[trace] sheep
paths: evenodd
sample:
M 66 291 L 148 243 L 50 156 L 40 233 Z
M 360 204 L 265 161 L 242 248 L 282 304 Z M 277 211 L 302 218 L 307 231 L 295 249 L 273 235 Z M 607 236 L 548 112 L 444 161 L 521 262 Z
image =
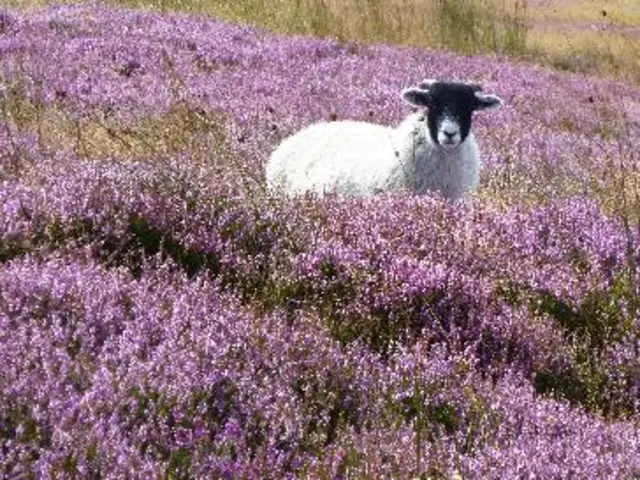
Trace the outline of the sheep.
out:
M 321 196 L 326 193 L 334 192 L 342 196 L 368 196 L 380 193 L 407 190 L 417 193 L 437 192 L 449 200 L 459 199 L 478 186 L 480 161 L 478 147 L 470 130 L 473 111 L 500 107 L 503 102 L 498 96 L 483 94 L 480 85 L 426 80 L 417 88 L 407 88 L 401 92 L 402 99 L 420 111 L 411 114 L 395 128 L 359 121 L 348 120 L 313 124 L 282 141 L 271 155 L 265 167 L 267 185 L 272 189 L 284 191 L 287 195 L 296 195 L 311 191 Z

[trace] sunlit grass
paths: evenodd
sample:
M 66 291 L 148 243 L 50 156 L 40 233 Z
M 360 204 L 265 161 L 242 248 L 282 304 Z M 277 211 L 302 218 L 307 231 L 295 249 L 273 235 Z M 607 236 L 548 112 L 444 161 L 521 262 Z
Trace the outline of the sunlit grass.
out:
M 346 41 L 387 42 L 457 50 L 464 53 L 493 52 L 537 62 L 572 71 L 590 74 L 609 75 L 639 84 L 640 35 L 625 32 L 624 27 L 640 25 L 640 12 L 628 1 L 605 2 L 597 5 L 583 2 L 545 2 L 541 5 L 530 5 L 526 2 L 511 0 L 396 0 L 387 2 L 379 0 L 280 0 L 276 1 L 252 0 L 242 2 L 166 0 L 155 2 L 136 0 L 112 0 L 116 2 L 169 10 L 175 9 L 217 15 L 232 21 L 250 21 L 279 32 L 330 36 Z M 591 29 L 590 25 L 598 23 L 598 30 Z
M 545 2 L 541 5 L 531 9 L 531 18 L 534 20 L 543 20 L 592 23 L 597 22 L 611 24 L 617 26 L 638 26 L 640 23 L 640 11 L 637 0 L 597 1 L 599 2 L 574 0 L 569 2 Z
M 613 76 L 635 83 L 640 83 L 640 37 L 634 38 L 629 35 L 605 32 L 589 29 L 577 29 L 569 30 L 553 27 L 539 27 L 530 30 L 527 40 L 527 44 L 531 57 L 562 70 Z
M 137 0 L 111 0 L 111 3 L 155 8 L 162 11 L 173 10 L 210 14 L 232 21 L 256 23 L 278 32 L 290 34 L 304 34 L 333 37 L 342 40 L 354 40 L 366 42 L 386 42 L 435 47 L 449 47 L 464 50 L 485 51 L 500 43 L 500 39 L 488 38 L 500 36 L 513 20 L 524 18 L 523 2 L 519 0 L 510 0 L 496 9 L 493 0 L 472 1 L 468 0 L 346 0 L 277 0 L 272 2 L 263 0 L 246 0 L 241 2 L 166 0 L 155 1 Z M 455 20 L 454 29 L 442 24 Z
M 14 133 L 36 132 L 39 150 L 46 152 L 66 151 L 71 150 L 80 157 L 90 159 L 112 159 L 145 161 L 156 158 L 163 158 L 188 153 L 191 160 L 207 163 L 224 161 L 228 157 L 229 149 L 224 116 L 218 112 L 208 111 L 201 107 L 177 100 L 170 110 L 164 115 L 151 115 L 128 124 L 114 119 L 106 112 L 97 110 L 81 119 L 63 105 L 52 105 L 43 107 L 27 99 L 19 88 L 8 90 L 9 94 L 0 104 L 0 116 Z M 214 149 L 217 155 L 210 155 Z
M 164 11 L 179 11 L 216 16 L 234 22 L 250 22 L 281 33 L 333 37 L 343 41 L 358 41 L 370 43 L 394 43 L 454 50 L 464 53 L 495 53 L 553 66 L 560 69 L 598 75 L 605 75 L 640 84 L 640 34 L 629 28 L 640 25 L 640 11 L 633 0 L 598 2 L 573 1 L 569 2 L 546 1 L 533 3 L 520 0 L 289 0 L 246 0 L 234 2 L 219 0 L 109 0 L 110 3 Z M 6 0 L 7 6 L 25 8 L 72 1 L 56 2 L 49 0 Z

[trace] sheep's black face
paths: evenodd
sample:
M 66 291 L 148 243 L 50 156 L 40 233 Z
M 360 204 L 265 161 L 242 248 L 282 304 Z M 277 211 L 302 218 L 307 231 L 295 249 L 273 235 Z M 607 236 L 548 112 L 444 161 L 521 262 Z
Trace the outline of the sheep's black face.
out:
M 427 127 L 433 143 L 439 145 L 448 150 L 453 150 L 466 140 L 471 130 L 472 114 L 474 110 L 497 107 L 502 103 L 498 96 L 479 94 L 479 87 L 462 83 L 430 82 L 427 86 L 419 89 L 408 89 L 403 92 L 403 98 L 410 104 L 427 108 Z
M 477 105 L 477 101 L 474 90 L 469 86 L 463 84 L 441 83 L 436 83 L 429 90 L 429 94 L 427 98 L 427 126 L 432 140 L 446 149 L 454 149 L 468 137 L 471 127 L 472 114 Z

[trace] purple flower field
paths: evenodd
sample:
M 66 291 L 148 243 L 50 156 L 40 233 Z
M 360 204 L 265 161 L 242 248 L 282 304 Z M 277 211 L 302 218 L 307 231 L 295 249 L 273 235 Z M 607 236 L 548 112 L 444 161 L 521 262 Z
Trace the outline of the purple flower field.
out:
M 522 478 L 631 479 L 640 475 L 640 88 L 610 80 L 573 75 L 493 57 L 471 57 L 402 47 L 361 45 L 299 37 L 289 38 L 202 18 L 111 8 L 91 3 L 23 13 L 0 11 L 0 478 L 352 478 L 491 479 Z M 435 197 L 403 195 L 347 200 L 334 197 L 276 198 L 263 189 L 262 165 L 281 138 L 314 121 L 353 118 L 391 125 L 410 112 L 397 95 L 402 88 L 429 78 L 475 80 L 506 101 L 501 111 L 475 117 L 474 127 L 484 159 L 480 190 L 468 201 L 452 204 Z

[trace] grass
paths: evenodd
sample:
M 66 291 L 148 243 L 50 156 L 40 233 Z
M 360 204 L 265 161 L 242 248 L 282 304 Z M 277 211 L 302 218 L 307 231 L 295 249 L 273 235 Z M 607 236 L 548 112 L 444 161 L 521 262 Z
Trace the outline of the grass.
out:
M 588 29 L 578 29 L 568 32 L 556 26 L 540 26 L 530 31 L 527 40 L 528 51 L 526 57 L 532 60 L 537 60 L 561 70 L 611 76 L 634 83 L 640 84 L 640 35 L 636 34 L 636 38 L 624 33 L 606 32 Z
M 196 160 L 211 161 L 208 151 L 213 147 L 224 156 L 228 150 L 224 118 L 219 112 L 209 111 L 185 101 L 176 100 L 165 115 L 148 116 L 132 124 L 124 124 L 114 119 L 108 111 L 95 111 L 80 120 L 65 104 L 64 97 L 59 98 L 55 105 L 45 107 L 38 102 L 28 98 L 26 91 L 27 78 L 9 85 L 0 101 L 0 118 L 7 119 L 14 133 L 38 132 L 38 146 L 43 152 L 62 151 L 72 146 L 75 153 L 85 158 L 97 159 L 106 158 L 123 158 L 131 160 L 143 160 L 155 157 L 171 157 L 186 151 L 190 152 Z
M 182 0 L 163 0 L 152 2 L 141 0 L 110 0 L 115 3 L 156 8 L 162 10 L 177 10 L 216 15 L 233 21 L 254 22 L 276 31 L 291 34 L 296 33 L 335 37 L 345 41 L 384 42 L 452 49 L 464 53 L 492 52 L 542 63 L 567 70 L 591 74 L 606 75 L 640 84 L 640 34 L 627 28 L 640 26 L 640 10 L 627 0 L 604 2 L 603 6 L 577 1 L 558 6 L 549 2 L 527 7 L 527 2 L 519 0 L 297 0 L 247 0 L 240 2 L 213 0 L 186 1 Z
M 563 4 L 559 2 L 541 2 L 541 5 L 532 10 L 532 17 L 538 20 L 570 22 L 593 22 L 597 20 L 604 23 L 612 23 L 619 26 L 638 26 L 640 23 L 640 9 L 636 0 L 627 0 L 601 1 L 597 2 L 580 0 L 573 0 Z
M 518 0 L 246 0 L 235 2 L 223 0 L 107 0 L 111 3 L 167 11 L 173 10 L 217 16 L 234 22 L 251 22 L 281 33 L 333 37 L 346 41 L 394 43 L 455 50 L 464 53 L 496 53 L 540 63 L 564 70 L 597 75 L 605 75 L 640 85 L 640 10 L 633 0 L 620 0 L 594 3 L 578 0 L 563 3 L 547 1 L 530 2 Z M 55 2 L 49 0 L 7 0 L 7 6 L 23 8 L 59 3 L 74 3 L 70 0 Z

